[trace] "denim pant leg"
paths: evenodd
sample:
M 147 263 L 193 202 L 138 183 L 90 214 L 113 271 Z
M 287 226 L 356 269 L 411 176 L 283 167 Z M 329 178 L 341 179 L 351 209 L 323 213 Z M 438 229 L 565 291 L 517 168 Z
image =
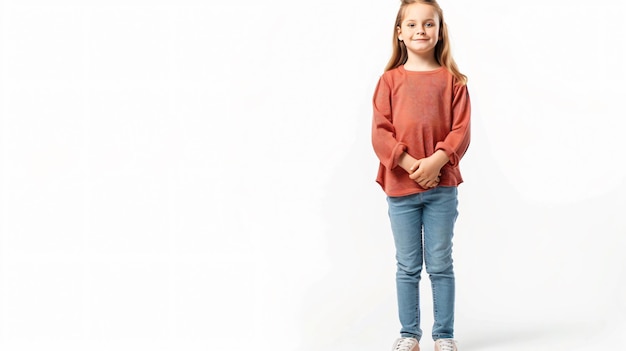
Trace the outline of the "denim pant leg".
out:
M 432 336 L 434 340 L 441 338 L 454 338 L 455 279 L 453 270 L 452 247 L 452 241 L 455 221 L 458 215 L 457 187 L 438 187 L 425 193 L 423 214 L 425 267 L 431 282 L 434 312 L 434 321 Z
M 388 197 L 389 214 L 396 250 L 397 269 L 396 276 L 397 295 L 399 315 L 401 326 L 400 335 L 404 337 L 413 337 L 420 340 L 422 333 L 420 325 L 419 285 L 421 274 L 423 259 L 422 232 L 422 215 L 423 209 L 421 193 L 402 197 Z

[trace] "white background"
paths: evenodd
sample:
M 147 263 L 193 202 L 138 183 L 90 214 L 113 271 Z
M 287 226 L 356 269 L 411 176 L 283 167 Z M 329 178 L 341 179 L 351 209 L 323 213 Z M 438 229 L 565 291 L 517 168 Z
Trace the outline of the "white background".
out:
M 397 1 L 223 1 L 173 0 L 43 1 L 1 1 L 0 220 L 0 349 L 5 350 L 388 350 L 400 327 L 396 315 L 394 250 L 382 191 L 374 181 L 378 163 L 370 144 L 371 96 L 389 56 Z M 466 182 L 460 186 L 460 213 L 455 236 L 455 259 L 458 287 L 456 328 L 461 350 L 587 350 L 613 346 L 623 350 L 626 325 L 626 168 L 624 164 L 625 10 L 611 2 L 567 1 L 522 2 L 442 0 L 457 63 L 468 76 L 473 108 L 473 141 L 461 165 Z M 432 349 L 428 279 L 424 279 L 424 350 Z

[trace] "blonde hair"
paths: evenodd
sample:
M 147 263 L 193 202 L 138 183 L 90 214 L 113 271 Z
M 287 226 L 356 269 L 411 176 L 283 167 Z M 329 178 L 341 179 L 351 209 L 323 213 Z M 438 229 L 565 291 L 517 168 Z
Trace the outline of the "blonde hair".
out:
M 387 71 L 398 67 L 406 62 L 408 58 L 408 54 L 404 42 L 399 40 L 398 29 L 401 25 L 405 12 L 407 6 L 412 4 L 419 3 L 430 5 L 435 9 L 439 18 L 439 40 L 435 47 L 435 58 L 438 64 L 446 67 L 457 79 L 462 84 L 467 84 L 467 77 L 460 72 L 452 56 L 446 23 L 443 18 L 443 12 L 436 0 L 401 0 L 401 4 L 395 22 L 393 38 L 393 50 L 392 55 L 385 69 Z

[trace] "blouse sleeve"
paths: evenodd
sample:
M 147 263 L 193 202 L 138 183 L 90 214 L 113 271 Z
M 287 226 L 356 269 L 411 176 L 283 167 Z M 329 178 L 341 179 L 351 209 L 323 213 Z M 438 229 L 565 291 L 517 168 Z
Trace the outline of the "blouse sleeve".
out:
M 377 85 L 373 98 L 372 144 L 375 152 L 383 166 L 390 170 L 394 168 L 398 165 L 398 161 L 403 152 L 407 150 L 407 146 L 403 143 L 397 142 L 395 128 L 392 122 L 391 89 L 384 76 L 381 76 Z
M 437 143 L 435 149 L 441 149 L 449 156 L 451 166 L 456 166 L 464 155 L 468 148 L 470 143 L 470 122 L 471 110 L 469 93 L 466 84 L 457 84 L 454 88 L 454 93 L 452 105 L 452 126 L 450 132 L 443 141 Z

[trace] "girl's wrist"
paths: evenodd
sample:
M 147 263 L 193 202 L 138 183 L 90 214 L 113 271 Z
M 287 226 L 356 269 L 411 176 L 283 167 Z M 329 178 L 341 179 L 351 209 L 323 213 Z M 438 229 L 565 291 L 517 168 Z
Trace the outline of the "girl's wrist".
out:
M 450 159 L 449 158 L 444 150 L 440 149 L 439 149 L 435 151 L 432 156 L 431 156 L 440 168 L 441 168 L 446 164 L 448 163 Z
M 399 166 L 403 169 L 409 173 L 411 168 L 414 164 L 416 161 L 413 157 L 408 154 L 409 153 L 404 152 L 400 157 L 398 161 L 398 166 Z

